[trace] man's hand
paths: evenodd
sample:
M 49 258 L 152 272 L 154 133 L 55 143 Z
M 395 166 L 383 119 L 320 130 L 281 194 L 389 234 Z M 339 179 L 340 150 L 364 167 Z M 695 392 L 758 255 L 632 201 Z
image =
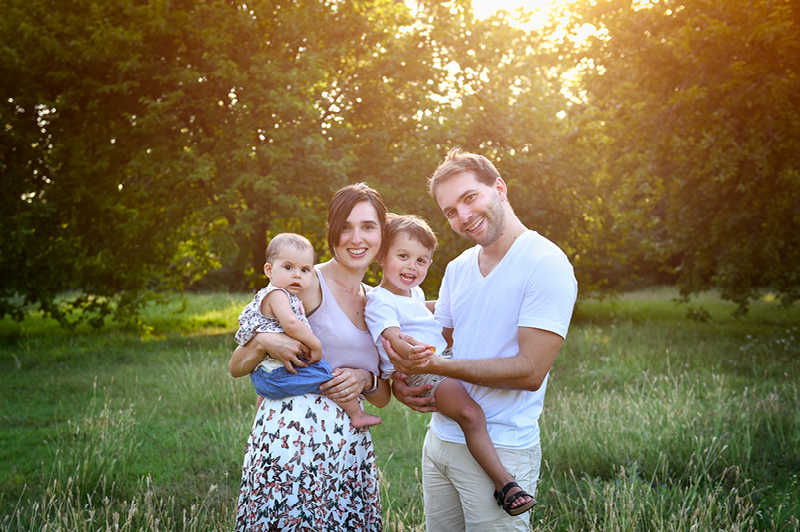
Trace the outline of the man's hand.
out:
M 411 409 L 416 411 L 425 413 L 437 411 L 434 397 L 418 397 L 419 394 L 431 389 L 433 386 L 429 384 L 412 388 L 405 383 L 406 375 L 396 370 L 392 376 L 392 390 L 395 397 L 402 403 Z

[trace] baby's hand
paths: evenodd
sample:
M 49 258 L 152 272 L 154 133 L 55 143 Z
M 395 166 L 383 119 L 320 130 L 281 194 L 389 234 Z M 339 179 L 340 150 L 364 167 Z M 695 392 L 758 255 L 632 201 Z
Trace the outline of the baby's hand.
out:
M 322 351 L 320 350 L 311 350 L 307 356 L 308 362 L 310 363 L 319 362 L 322 358 Z

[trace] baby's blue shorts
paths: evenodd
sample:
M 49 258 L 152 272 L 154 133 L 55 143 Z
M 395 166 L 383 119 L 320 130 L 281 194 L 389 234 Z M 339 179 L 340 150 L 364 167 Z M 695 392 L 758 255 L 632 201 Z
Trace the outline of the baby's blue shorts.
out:
M 319 385 L 331 379 L 332 368 L 325 360 L 309 364 L 306 368 L 297 368 L 297 375 L 293 374 L 287 371 L 285 367 L 279 367 L 270 372 L 260 367 L 250 374 L 251 381 L 257 393 L 261 396 L 271 399 L 282 399 L 287 397 L 303 395 L 307 393 L 320 393 Z

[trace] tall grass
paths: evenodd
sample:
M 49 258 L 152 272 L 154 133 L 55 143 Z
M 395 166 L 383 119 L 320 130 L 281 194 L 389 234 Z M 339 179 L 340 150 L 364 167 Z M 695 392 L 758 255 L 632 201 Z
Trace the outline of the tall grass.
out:
M 800 429 L 798 387 L 790 383 L 778 390 L 732 390 L 721 376 L 713 377 L 710 386 L 684 374 L 652 377 L 613 393 L 603 393 L 597 386 L 576 393 L 558 391 L 550 396 L 543 428 L 546 435 L 547 473 L 540 486 L 548 490 L 540 522 L 543 530 L 796 530 L 798 503 L 797 464 Z M 782 479 L 778 468 L 792 467 Z M 769 463 L 777 459 L 784 463 Z
M 713 318 L 705 323 L 691 321 L 669 299 L 675 294 L 665 290 L 633 293 L 615 301 L 585 303 L 577 310 L 570 334 L 553 368 L 541 424 L 544 459 L 531 526 L 536 531 L 743 530 L 800 530 L 800 396 L 797 376 L 800 369 L 800 311 L 763 301 L 743 320 L 734 320 L 731 307 L 711 297 L 700 302 Z M 231 530 L 233 524 L 244 445 L 254 414 L 254 395 L 247 379 L 230 379 L 226 369 L 237 312 L 250 296 L 190 296 L 187 314 L 162 306 L 147 317 L 151 328 L 145 337 L 114 328 L 68 334 L 40 319 L 19 325 L 0 321 L 0 368 L 5 376 L 0 387 L 0 531 Z M 385 526 L 388 531 L 424 531 L 419 459 L 427 417 L 394 403 L 379 412 L 385 423 L 372 431 L 378 460 Z

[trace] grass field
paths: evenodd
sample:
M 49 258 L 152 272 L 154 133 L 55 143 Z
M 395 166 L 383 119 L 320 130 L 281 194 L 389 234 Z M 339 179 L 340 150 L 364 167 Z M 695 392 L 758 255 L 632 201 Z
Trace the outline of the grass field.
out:
M 708 295 L 690 304 L 710 313 L 706 323 L 686 319 L 687 307 L 674 304 L 672 289 L 633 292 L 615 300 L 582 302 L 576 310 L 570 334 L 552 370 L 541 423 L 544 463 L 531 523 L 533 530 L 800 530 L 800 390 L 800 305 L 786 309 L 768 298 L 755 304 L 743 320 L 732 317 L 733 306 Z M 52 322 L 34 316 L 22 323 L 0 322 L 0 530 L 38 531 L 153 530 L 219 531 L 232 529 L 245 441 L 254 415 L 254 396 L 248 379 L 231 379 L 226 370 L 237 315 L 249 294 L 188 295 L 188 310 L 176 314 L 179 304 L 147 310 L 148 334 L 128 332 L 112 325 L 102 330 L 63 331 Z M 381 474 L 385 529 L 392 531 L 424 530 L 418 464 L 427 417 L 393 403 L 381 412 L 385 424 L 372 430 Z

